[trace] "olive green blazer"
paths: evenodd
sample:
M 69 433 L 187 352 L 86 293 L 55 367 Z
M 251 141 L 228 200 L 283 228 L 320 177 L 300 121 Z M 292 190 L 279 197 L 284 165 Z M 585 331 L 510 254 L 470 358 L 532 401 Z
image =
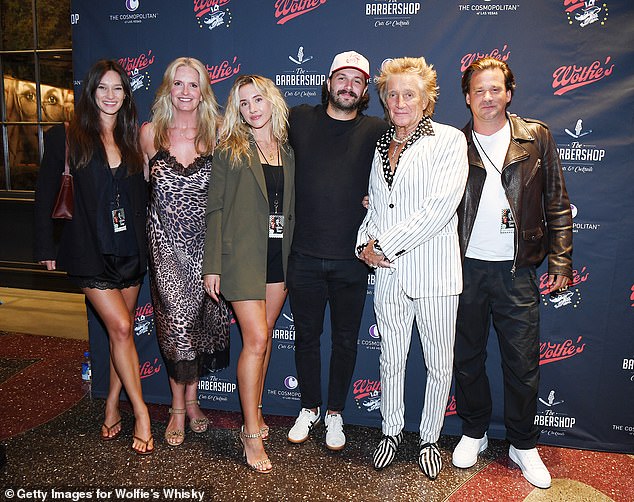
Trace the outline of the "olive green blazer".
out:
M 269 205 L 263 168 L 253 142 L 247 160 L 235 166 L 230 165 L 228 150 L 219 149 L 214 152 L 206 212 L 206 234 L 202 274 L 220 274 L 220 290 L 227 301 L 254 299 L 265 299 L 269 218 Z M 284 276 L 286 274 L 288 257 L 291 245 L 295 218 L 294 209 L 295 203 L 294 174 L 295 166 L 293 149 L 287 143 L 280 148 L 284 172 L 283 212 L 285 225 L 282 243 Z

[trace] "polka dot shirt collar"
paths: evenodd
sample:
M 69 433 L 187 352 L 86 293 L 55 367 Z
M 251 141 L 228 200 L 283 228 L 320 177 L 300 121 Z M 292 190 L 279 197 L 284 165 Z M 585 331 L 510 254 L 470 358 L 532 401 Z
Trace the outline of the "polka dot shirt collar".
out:
M 391 188 L 396 170 L 392 174 L 389 159 L 389 149 L 391 141 L 395 133 L 395 126 L 391 126 L 377 142 L 377 148 L 381 156 L 384 176 L 389 188 Z M 430 116 L 423 116 L 414 132 L 406 142 L 401 151 L 397 160 L 397 167 L 403 153 L 422 136 L 434 136 L 434 132 L 432 122 Z

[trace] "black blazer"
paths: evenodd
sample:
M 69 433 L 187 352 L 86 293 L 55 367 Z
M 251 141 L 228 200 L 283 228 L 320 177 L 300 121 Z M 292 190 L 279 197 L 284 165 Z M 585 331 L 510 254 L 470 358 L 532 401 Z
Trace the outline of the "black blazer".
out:
M 44 136 L 44 153 L 39 172 L 36 187 L 35 214 L 35 261 L 56 260 L 58 269 L 65 270 L 71 275 L 92 277 L 104 272 L 104 265 L 96 234 L 99 194 L 97 183 L 99 170 L 108 168 L 101 152 L 96 152 L 87 166 L 78 170 L 70 168 L 74 178 L 74 212 L 73 219 L 62 223 L 61 237 L 57 240 L 55 229 L 59 223 L 51 218 L 52 209 L 59 191 L 62 173 L 64 169 L 65 145 L 65 131 L 63 125 L 52 127 Z M 147 243 L 145 227 L 148 198 L 147 184 L 143 177 L 143 172 L 123 178 L 133 213 L 126 218 L 133 224 L 138 247 L 141 269 L 145 270 L 147 263 Z

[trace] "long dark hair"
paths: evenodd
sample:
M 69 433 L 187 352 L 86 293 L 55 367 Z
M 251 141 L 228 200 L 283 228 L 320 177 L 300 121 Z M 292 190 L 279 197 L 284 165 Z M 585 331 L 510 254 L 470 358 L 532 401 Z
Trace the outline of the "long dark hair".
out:
M 132 98 L 132 91 L 128 76 L 121 66 L 115 60 L 99 60 L 89 70 L 83 82 L 82 92 L 74 112 L 74 117 L 70 124 L 68 132 L 69 152 L 69 161 L 71 166 L 75 168 L 81 168 L 86 166 L 97 151 L 101 152 L 104 158 L 106 157 L 101 137 L 101 128 L 100 111 L 95 100 L 95 93 L 100 82 L 106 72 L 113 71 L 120 75 L 125 95 L 124 102 L 117 114 L 116 123 L 113 133 L 115 142 L 128 169 L 128 174 L 139 173 L 143 168 L 143 161 L 139 141 L 139 132 L 136 107 Z

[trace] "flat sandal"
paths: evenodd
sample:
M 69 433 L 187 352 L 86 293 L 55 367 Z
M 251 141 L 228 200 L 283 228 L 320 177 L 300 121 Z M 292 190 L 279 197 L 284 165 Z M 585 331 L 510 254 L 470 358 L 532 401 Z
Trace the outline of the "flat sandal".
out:
M 119 429 L 116 433 L 111 436 L 110 435 L 110 431 L 122 423 L 122 419 L 120 418 L 117 422 L 110 426 L 106 425 L 105 421 L 102 425 L 102 427 L 106 429 L 107 434 L 105 437 L 102 433 L 100 438 L 104 441 L 110 441 L 116 439 L 120 434 L 122 430 L 122 428 Z

